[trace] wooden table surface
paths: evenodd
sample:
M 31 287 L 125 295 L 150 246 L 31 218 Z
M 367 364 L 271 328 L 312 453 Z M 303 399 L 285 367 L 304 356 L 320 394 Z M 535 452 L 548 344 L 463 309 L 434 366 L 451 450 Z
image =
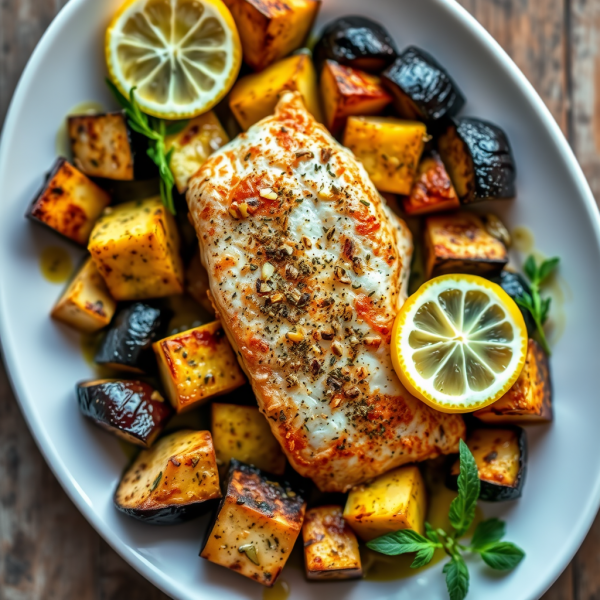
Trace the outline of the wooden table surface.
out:
M 0 600 L 156 600 L 167 598 L 128 566 L 99 536 L 73 506 L 43 460 L 20 414 L 4 370 L 0 364 Z M 597 197 L 600 191 L 600 0 L 459 0 L 463 5 L 484 25 L 514 59 L 544 100 L 570 142 Z M 66 0 L 0 0 L 0 124 L 4 118 L 15 86 L 29 56 L 41 35 Z M 571 564 L 543 599 L 548 600 L 595 600 L 600 598 L 600 520 L 599 516 L 583 545 Z M 559 514 L 556 518 L 570 518 Z

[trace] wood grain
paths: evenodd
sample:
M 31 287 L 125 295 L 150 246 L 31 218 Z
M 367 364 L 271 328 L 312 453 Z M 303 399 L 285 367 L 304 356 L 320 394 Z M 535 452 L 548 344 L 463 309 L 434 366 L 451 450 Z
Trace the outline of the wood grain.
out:
M 63 492 L 38 451 L 18 409 L 4 371 L 0 365 L 0 600 L 160 600 L 168 598 L 148 583 L 117 556 L 86 522 Z M 600 2 L 596 0 L 459 0 L 491 33 L 513 58 L 543 98 L 572 145 L 596 196 L 600 198 Z M 0 0 L 0 119 L 2 123 L 19 76 L 33 48 L 53 17 L 67 0 Z M 600 519 L 597 519 L 583 546 L 570 566 L 545 596 L 543 600 L 595 600 L 600 597 Z

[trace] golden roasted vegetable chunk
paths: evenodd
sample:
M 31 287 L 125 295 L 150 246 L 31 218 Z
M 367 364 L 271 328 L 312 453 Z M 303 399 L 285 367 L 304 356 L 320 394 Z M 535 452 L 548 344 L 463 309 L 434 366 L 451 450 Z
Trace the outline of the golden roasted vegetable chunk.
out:
M 237 26 L 242 44 L 244 61 L 255 71 L 262 70 L 277 60 L 286 56 L 302 46 L 312 27 L 321 4 L 320 0 L 223 0 L 231 12 Z
M 330 131 L 335 134 L 342 130 L 348 117 L 354 115 L 377 115 L 392 101 L 392 97 L 382 85 L 380 77 L 350 67 L 341 65 L 331 60 L 326 60 L 321 75 L 320 85 L 325 115 L 325 124 Z
M 423 534 L 427 502 L 425 485 L 418 467 L 414 465 L 407 465 L 388 472 L 365 484 L 359 485 L 350 491 L 343 514 L 344 518 L 361 539 L 368 541 L 384 534 L 402 529 L 412 529 Z
M 170 162 L 171 170 L 174 176 L 177 189 L 182 195 L 187 189 L 189 180 L 200 168 L 209 156 L 228 142 L 229 138 L 218 119 L 212 110 L 191 120 L 181 132 L 167 137 L 165 141 L 167 152 L 173 150 Z
M 181 430 L 162 438 L 150 449 L 142 451 L 125 473 L 115 493 L 114 502 L 118 509 L 128 515 L 149 523 L 162 524 L 171 524 L 189 519 L 211 508 L 212 501 L 221 498 L 218 472 L 211 434 L 207 431 Z
M 492 276 L 501 271 L 508 262 L 508 251 L 502 242 L 488 233 L 480 217 L 473 213 L 465 212 L 459 212 L 450 214 L 430 217 L 426 219 L 424 232 L 426 263 L 426 274 L 427 278 L 454 273 L 464 273 L 485 276 Z
M 219 466 L 227 467 L 230 459 L 234 458 L 244 463 L 253 465 L 266 472 L 280 475 L 284 473 L 286 462 L 285 456 L 279 444 L 273 435 L 265 416 L 261 414 L 257 407 L 218 403 L 212 403 L 212 431 L 215 441 L 215 449 Z
M 413 185 L 418 165 L 423 151 L 427 133 L 425 124 L 414 121 L 406 121 L 389 117 L 349 117 L 344 136 L 344 145 L 350 149 L 363 164 L 373 182 L 379 191 L 408 195 Z
M 360 578 L 362 574 L 362 569 L 358 543 L 355 534 L 344 520 L 341 506 L 323 506 L 307 511 L 302 529 L 303 537 L 306 575 L 309 580 L 336 580 Z
M 215 321 L 156 342 L 153 346 L 158 361 L 160 374 L 163 385 L 172 404 L 178 413 L 194 408 L 211 397 L 229 392 L 244 384 L 245 379 L 219 321 Z
M 240 126 L 245 130 L 265 117 L 273 114 L 281 93 L 288 90 L 301 92 L 306 107 L 309 111 L 318 121 L 322 121 L 319 96 L 317 89 L 317 76 L 310 56 L 306 54 L 299 54 L 276 62 L 260 73 L 248 75 L 240 79 L 233 88 L 230 94 L 229 101 L 230 107 Z
M 302 527 L 306 505 L 303 499 L 284 481 L 276 479 L 254 467 L 239 462 L 233 459 L 230 466 L 225 496 L 221 502 L 212 526 L 208 530 L 201 557 L 235 571 L 264 585 L 271 586 L 275 583 L 289 556 Z
M 124 112 L 113 113 L 92 115 L 78 115 L 68 117 L 68 132 L 72 148 L 74 164 L 84 173 L 90 176 L 106 178 L 116 180 L 134 180 L 134 158 L 131 145 L 131 141 Z
M 158 298 L 183 292 L 183 267 L 179 253 L 179 237 L 174 219 L 162 204 L 160 198 L 156 197 L 140 201 L 131 202 L 112 207 L 106 211 L 98 221 L 90 237 L 88 248 L 113 297 L 118 300 L 138 300 L 150 298 Z
M 111 296 L 102 277 L 96 268 L 92 259 L 88 258 L 72 280 L 52 310 L 51 315 L 54 319 L 61 321 L 81 332 L 90 333 L 97 331 L 109 324 L 116 310 L 116 302 Z
M 96 221 L 102 212 L 110 204 L 110 196 L 102 189 L 64 159 L 58 158 L 42 189 L 30 207 L 26 216 L 35 221 L 43 224 L 69 239 L 81 245 L 85 246 Z
M 530 338 L 526 362 L 519 378 L 509 391 L 495 403 L 474 413 L 474 416 L 487 423 L 494 424 L 505 424 L 516 423 L 529 424 L 546 423 L 552 421 L 553 416 L 552 401 L 552 387 L 548 357 L 538 343 Z

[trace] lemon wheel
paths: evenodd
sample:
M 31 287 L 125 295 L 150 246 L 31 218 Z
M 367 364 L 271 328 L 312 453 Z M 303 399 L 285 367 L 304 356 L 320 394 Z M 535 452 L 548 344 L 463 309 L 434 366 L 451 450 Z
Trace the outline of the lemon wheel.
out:
M 145 113 L 168 119 L 179 119 L 192 117 L 208 111 L 229 91 L 237 76 L 241 63 L 241 44 L 233 18 L 222 0 L 128 0 L 113 18 L 106 34 L 106 55 L 109 77 L 126 97 L 132 88 L 136 86 L 136 99 Z
M 480 277 L 469 275 L 446 275 L 427 282 L 407 301 L 397 315 L 392 335 L 392 358 L 395 369 L 402 382 L 411 393 L 439 411 L 462 413 L 475 411 L 494 402 L 507 392 L 517 379 L 525 363 L 528 340 L 527 331 L 521 312 L 513 300 L 497 285 Z

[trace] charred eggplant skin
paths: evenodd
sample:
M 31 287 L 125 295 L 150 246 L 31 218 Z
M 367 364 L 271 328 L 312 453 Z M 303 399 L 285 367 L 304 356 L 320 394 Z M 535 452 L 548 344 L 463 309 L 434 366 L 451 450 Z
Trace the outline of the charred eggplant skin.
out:
M 144 448 L 149 447 L 159 434 L 173 413 L 171 406 L 147 383 L 139 381 L 111 380 L 100 380 L 79 383 L 76 390 L 80 409 L 83 415 L 103 428 L 128 441 Z
M 177 506 L 167 507 L 151 510 L 140 510 L 132 508 L 117 507 L 120 512 L 146 524 L 153 525 L 174 525 L 186 522 L 212 512 L 219 503 L 219 499 L 212 499 L 199 504 L 191 504 L 187 506 Z
M 457 114 L 465 104 L 465 98 L 455 82 L 441 65 L 428 53 L 412 45 L 404 51 L 382 74 L 382 82 L 395 97 L 394 106 L 401 117 L 409 119 L 417 119 L 432 124 L 445 117 L 449 117 Z
M 346 16 L 329 23 L 325 28 L 313 51 L 313 55 L 316 67 L 320 71 L 328 58 L 344 65 L 374 73 L 379 73 L 396 59 L 398 52 L 394 41 L 387 31 L 381 24 L 362 16 Z
M 497 276 L 490 279 L 491 281 L 499 285 L 513 300 L 522 297 L 526 293 L 531 295 L 531 289 L 527 281 L 520 273 L 504 270 Z M 530 338 L 535 333 L 536 327 L 533 317 L 528 309 L 519 306 L 524 318 Z

